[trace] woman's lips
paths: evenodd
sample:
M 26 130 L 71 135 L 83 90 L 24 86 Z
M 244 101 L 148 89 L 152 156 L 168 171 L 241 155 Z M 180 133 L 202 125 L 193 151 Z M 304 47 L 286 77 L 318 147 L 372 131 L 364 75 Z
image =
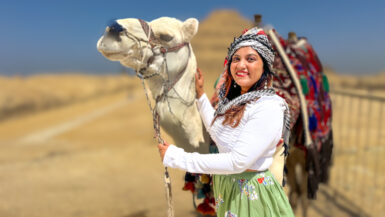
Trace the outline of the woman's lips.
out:
M 248 76 L 249 73 L 244 71 L 238 71 L 235 73 L 237 77 L 244 77 Z

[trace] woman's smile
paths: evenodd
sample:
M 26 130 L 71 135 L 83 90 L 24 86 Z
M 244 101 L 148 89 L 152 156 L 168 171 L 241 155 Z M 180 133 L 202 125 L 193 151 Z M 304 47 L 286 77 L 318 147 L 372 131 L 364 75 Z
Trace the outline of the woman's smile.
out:
M 236 74 L 237 77 L 245 77 L 249 75 L 250 74 L 246 71 L 237 71 Z

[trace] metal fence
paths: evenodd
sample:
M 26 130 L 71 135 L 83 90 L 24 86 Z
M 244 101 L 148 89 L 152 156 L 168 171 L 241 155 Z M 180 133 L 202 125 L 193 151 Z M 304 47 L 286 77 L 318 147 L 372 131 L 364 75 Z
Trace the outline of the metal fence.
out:
M 384 216 L 385 203 L 383 198 L 385 197 L 385 145 L 384 141 L 385 107 L 385 96 L 381 95 L 376 96 L 367 94 L 356 93 L 340 90 L 333 90 L 331 94 L 333 106 L 333 118 L 334 148 L 333 163 L 330 176 L 329 187 L 333 192 L 333 199 L 335 203 L 343 204 L 349 216 Z

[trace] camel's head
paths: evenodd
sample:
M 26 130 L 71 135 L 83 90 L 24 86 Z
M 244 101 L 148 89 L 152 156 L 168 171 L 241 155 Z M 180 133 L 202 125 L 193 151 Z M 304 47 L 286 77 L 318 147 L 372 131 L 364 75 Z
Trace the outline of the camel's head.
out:
M 162 17 L 148 23 L 142 20 L 134 18 L 122 19 L 117 20 L 107 27 L 104 34 L 97 43 L 97 49 L 108 59 L 114 61 L 119 61 L 126 66 L 137 70 L 148 67 L 153 64 L 155 56 L 160 56 L 161 50 L 175 47 L 190 41 L 197 32 L 198 28 L 198 21 L 193 17 L 182 22 L 174 18 Z

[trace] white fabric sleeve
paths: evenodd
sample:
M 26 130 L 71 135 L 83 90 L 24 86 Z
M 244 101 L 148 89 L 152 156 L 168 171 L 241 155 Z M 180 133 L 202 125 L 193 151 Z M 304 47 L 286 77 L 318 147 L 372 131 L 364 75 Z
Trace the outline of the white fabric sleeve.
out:
M 198 100 L 197 98 L 197 104 L 198 110 L 205 126 L 207 131 L 210 133 L 211 125 L 212 122 L 214 117 L 215 110 L 212 106 L 205 92 Z
M 256 110 L 254 107 L 246 121 L 245 125 L 231 151 L 227 153 L 211 154 L 187 153 L 182 149 L 171 144 L 166 152 L 163 162 L 165 166 L 182 169 L 189 172 L 196 173 L 221 174 L 231 174 L 240 173 L 246 170 L 268 150 L 274 149 L 280 138 L 282 133 L 283 119 L 283 108 L 276 102 L 272 101 L 268 101 L 263 103 L 258 103 Z

